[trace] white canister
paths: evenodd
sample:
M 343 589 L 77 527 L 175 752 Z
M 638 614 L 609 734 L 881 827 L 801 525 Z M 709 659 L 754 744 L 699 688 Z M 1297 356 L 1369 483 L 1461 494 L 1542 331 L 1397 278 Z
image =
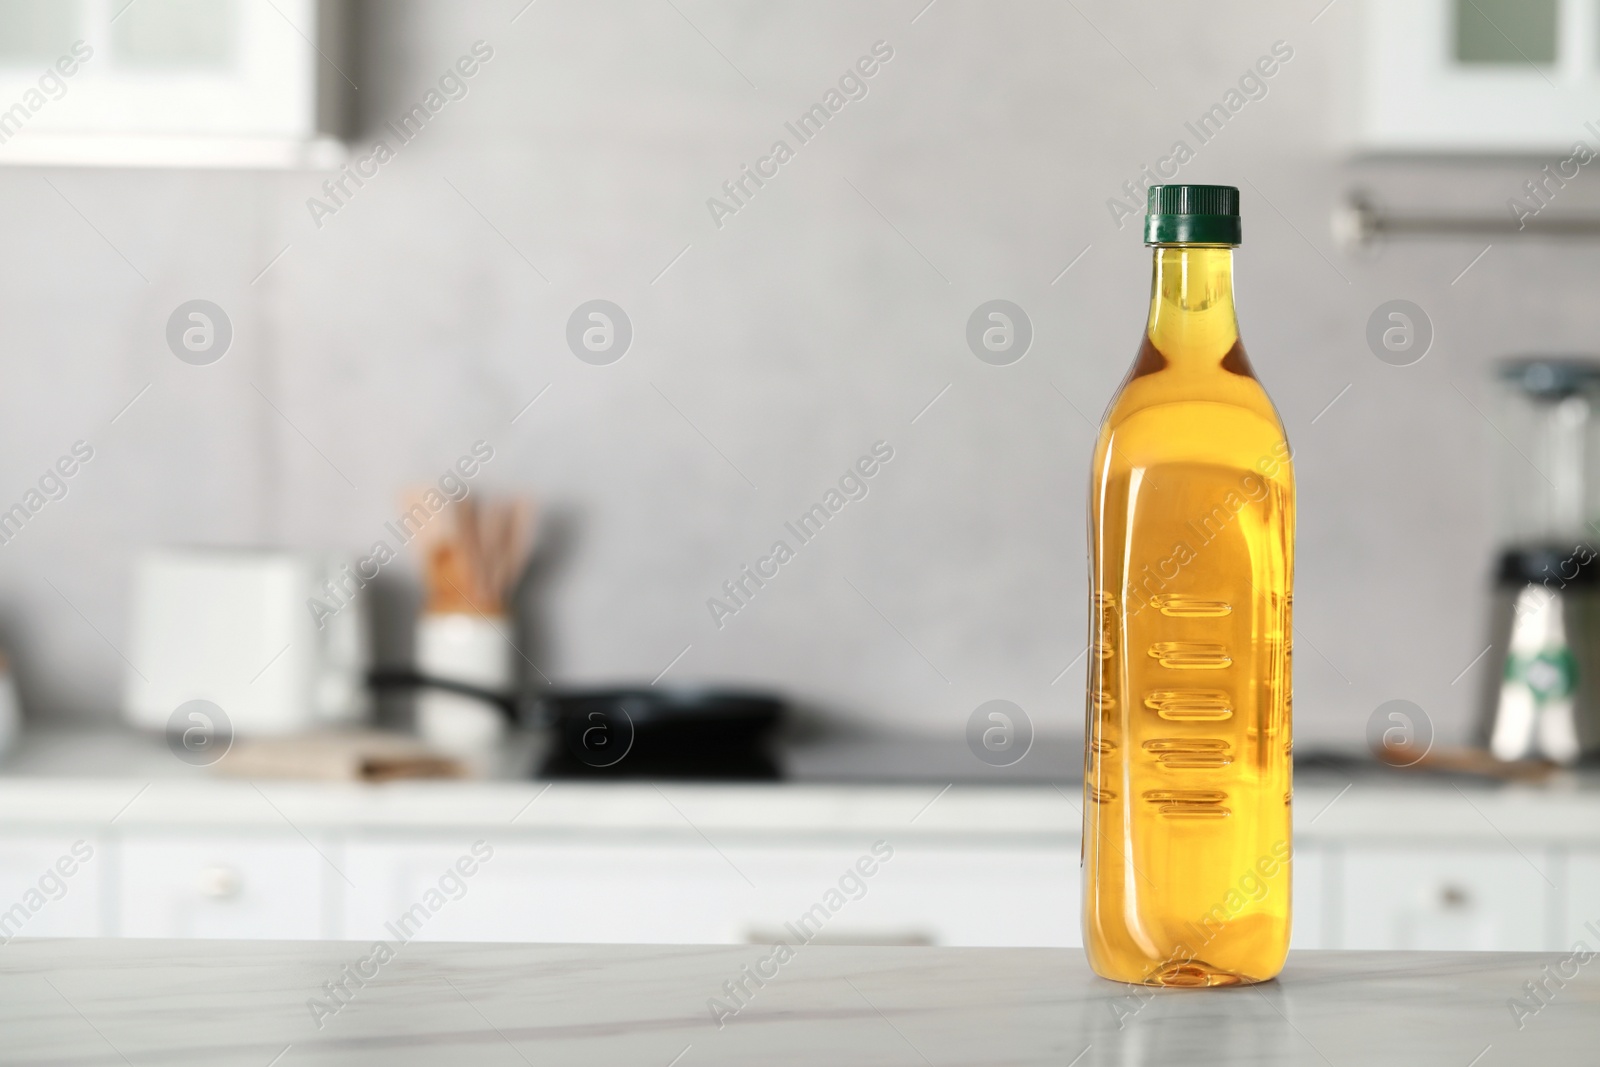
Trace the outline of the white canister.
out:
M 514 680 L 509 618 L 471 613 L 428 613 L 419 617 L 416 650 L 419 673 L 428 677 L 470 684 L 498 692 L 509 693 Z M 505 734 L 506 725 L 502 711 L 485 701 L 460 694 L 429 688 L 419 691 L 417 699 L 417 730 L 424 741 L 444 751 L 470 759 L 490 755 Z

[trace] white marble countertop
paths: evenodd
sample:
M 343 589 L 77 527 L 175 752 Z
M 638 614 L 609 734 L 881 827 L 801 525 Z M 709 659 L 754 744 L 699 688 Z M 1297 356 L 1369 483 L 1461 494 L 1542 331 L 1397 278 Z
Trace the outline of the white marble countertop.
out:
M 1138 990 L 1094 978 L 1078 950 L 801 947 L 718 1026 L 713 997 L 728 1011 L 738 1004 L 723 989 L 772 952 L 764 948 L 411 944 L 379 966 L 369 945 L 349 942 L 16 941 L 0 951 L 0 1062 L 33 1064 L 306 1067 L 317 1064 L 604 1064 L 676 1067 L 711 1065 L 1111 1065 L 1400 1064 L 1458 1067 L 1595 1062 L 1600 1035 L 1600 986 L 1587 963 L 1558 987 L 1553 980 L 1542 1006 L 1518 1020 L 1508 1002 L 1527 996 L 1523 984 L 1556 972 L 1564 957 L 1535 954 L 1303 952 L 1293 954 L 1281 979 L 1261 986 L 1210 991 Z M 340 979 L 347 965 L 373 977 L 348 983 L 343 1003 L 329 996 L 323 984 Z
M 68 828 L 75 832 L 216 827 L 230 830 L 375 831 L 476 828 L 541 835 L 724 835 L 720 838 L 848 834 L 1028 841 L 1075 847 L 1081 826 L 1079 783 L 987 782 L 861 784 L 824 782 L 700 783 L 603 782 L 568 780 L 399 781 L 380 785 L 278 780 L 244 781 L 178 762 L 157 739 L 110 732 L 36 734 L 0 765 L 0 829 Z M 1589 772 L 1564 775 L 1545 785 L 1494 784 L 1423 776 L 1413 778 L 1318 771 L 1296 775 L 1296 841 L 1418 842 L 1502 845 L 1511 842 L 1600 845 L 1600 775 Z

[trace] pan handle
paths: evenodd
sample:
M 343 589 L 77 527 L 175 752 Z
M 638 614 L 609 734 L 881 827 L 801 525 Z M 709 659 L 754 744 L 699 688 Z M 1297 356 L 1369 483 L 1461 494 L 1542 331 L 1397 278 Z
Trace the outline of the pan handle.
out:
M 376 691 L 412 690 L 431 689 L 453 693 L 482 701 L 498 709 L 514 725 L 519 723 L 518 700 L 515 694 L 490 689 L 469 683 L 426 675 L 415 671 L 402 669 L 387 669 L 370 672 L 367 679 L 370 687 Z

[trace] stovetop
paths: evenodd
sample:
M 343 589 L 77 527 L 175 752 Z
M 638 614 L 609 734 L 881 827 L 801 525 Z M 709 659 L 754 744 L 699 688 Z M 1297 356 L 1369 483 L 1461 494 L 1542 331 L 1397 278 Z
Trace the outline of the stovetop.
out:
M 778 736 L 761 746 L 718 748 L 702 744 L 664 749 L 635 748 L 609 766 L 591 766 L 561 746 L 544 746 L 534 762 L 536 777 L 550 779 L 648 779 L 872 784 L 973 782 L 1031 784 L 1081 781 L 1082 743 L 1074 739 L 1036 738 L 1025 754 L 1010 766 L 993 766 L 976 757 L 962 738 L 903 734 L 862 734 L 838 732 L 798 738 Z

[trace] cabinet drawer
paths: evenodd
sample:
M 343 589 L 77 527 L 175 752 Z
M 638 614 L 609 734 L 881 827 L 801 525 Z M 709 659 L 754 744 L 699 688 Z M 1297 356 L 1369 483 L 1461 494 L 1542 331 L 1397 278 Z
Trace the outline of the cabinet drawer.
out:
M 1521 854 L 1510 848 L 1353 847 L 1342 855 L 1340 949 L 1531 951 L 1550 949 L 1548 930 L 1555 903 L 1553 858 L 1546 849 L 1524 846 Z
M 187 834 L 179 835 L 129 834 L 121 840 L 119 932 L 123 936 L 173 938 L 310 939 L 322 936 L 325 879 L 339 877 L 316 850 L 297 835 L 243 835 Z
M 717 853 L 702 842 L 662 845 L 631 841 L 600 844 L 520 842 L 473 845 L 476 837 L 352 841 L 346 845 L 344 865 L 354 887 L 345 891 L 340 936 L 348 939 L 650 943 L 726 943 L 731 937 L 730 909 L 747 886 Z
M 850 844 L 725 850 L 754 884 L 735 905 L 736 940 L 770 943 L 780 938 L 793 944 L 799 930 L 816 943 L 907 944 L 977 947 L 1064 947 L 1081 945 L 1082 875 L 1077 847 L 962 845 L 916 842 L 891 845 L 864 841 Z
M 8 835 L 0 847 L 0 943 L 15 937 L 91 937 L 100 935 L 105 860 L 103 843 L 87 835 L 63 834 Z
M 341 937 L 452 940 L 734 944 L 785 937 L 785 925 L 810 917 L 806 932 L 822 942 L 1008 946 L 1079 944 L 1080 875 L 1076 849 L 898 846 L 887 859 L 872 852 L 871 842 L 750 846 L 732 842 L 659 845 L 622 841 L 591 844 L 519 843 L 494 845 L 491 859 L 473 862 L 469 841 L 355 841 L 346 846 L 345 863 L 356 890 L 346 892 Z

